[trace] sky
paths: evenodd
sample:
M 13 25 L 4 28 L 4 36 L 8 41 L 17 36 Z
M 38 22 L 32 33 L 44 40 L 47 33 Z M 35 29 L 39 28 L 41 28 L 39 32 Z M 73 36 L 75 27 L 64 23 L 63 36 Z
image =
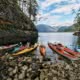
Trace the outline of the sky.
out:
M 39 8 L 38 6 L 38 13 L 36 17 L 37 17 L 37 24 L 46 24 L 52 26 L 69 26 L 73 24 L 74 22 L 74 21 L 76 14 L 78 11 L 80 7 L 80 0 L 37 0 Z

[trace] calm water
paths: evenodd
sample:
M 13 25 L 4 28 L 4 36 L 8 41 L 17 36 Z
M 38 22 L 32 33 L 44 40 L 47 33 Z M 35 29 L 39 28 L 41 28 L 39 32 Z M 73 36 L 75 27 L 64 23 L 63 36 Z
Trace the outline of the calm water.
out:
M 73 36 L 73 32 L 68 33 L 70 32 L 67 33 L 67 32 L 62 33 L 64 32 L 59 32 L 57 33 L 39 33 L 39 36 L 38 41 L 40 44 L 44 44 L 45 45 L 47 49 L 46 50 L 47 55 L 45 56 L 52 57 L 52 59 L 55 59 L 55 55 L 54 57 L 55 53 L 54 55 L 52 51 L 51 50 L 51 48 L 50 50 L 47 44 L 49 42 L 53 42 L 51 43 L 58 42 L 65 44 L 63 45 L 70 47 L 68 48 L 74 49 L 75 45 L 76 45 L 77 37 L 75 36 Z M 39 51 L 38 49 L 37 51 Z M 38 55 L 40 55 L 39 53 Z

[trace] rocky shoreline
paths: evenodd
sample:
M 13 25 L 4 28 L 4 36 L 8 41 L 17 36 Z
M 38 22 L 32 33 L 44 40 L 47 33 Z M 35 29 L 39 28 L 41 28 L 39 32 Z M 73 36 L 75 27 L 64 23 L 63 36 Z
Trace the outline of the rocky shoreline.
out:
M 40 59 L 42 58 L 37 58 L 33 55 L 34 56 L 30 55 L 28 56 L 24 55 L 26 56 L 13 57 L 8 54 L 7 53 L 4 57 L 0 58 L 0 76 L 1 80 L 80 80 L 80 60 L 79 60 L 72 62 L 68 63 L 67 61 L 54 63 L 50 61 L 46 60 L 45 61 L 41 60 Z

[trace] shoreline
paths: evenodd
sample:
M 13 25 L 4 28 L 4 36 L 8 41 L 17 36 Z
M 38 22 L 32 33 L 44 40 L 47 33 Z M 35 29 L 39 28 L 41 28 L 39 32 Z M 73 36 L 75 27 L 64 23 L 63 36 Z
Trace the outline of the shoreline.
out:
M 73 62 L 69 62 L 69 63 L 66 61 L 62 62 L 58 62 L 52 63 L 51 61 L 45 60 L 47 61 L 43 61 L 41 60 L 40 62 L 40 58 L 35 58 L 35 55 L 31 55 L 33 54 L 26 56 L 27 55 L 17 57 L 13 57 L 8 54 L 6 54 L 5 57 L 1 58 L 0 61 L 0 71 L 1 69 L 0 74 L 1 74 L 0 77 L 2 80 L 79 80 L 80 78 L 80 74 L 79 76 L 80 72 L 80 60 L 75 61 Z

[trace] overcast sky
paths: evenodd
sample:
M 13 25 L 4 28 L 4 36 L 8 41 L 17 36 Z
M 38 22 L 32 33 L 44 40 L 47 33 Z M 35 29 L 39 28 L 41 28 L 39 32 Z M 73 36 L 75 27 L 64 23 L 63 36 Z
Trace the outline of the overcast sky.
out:
M 45 24 L 57 26 L 61 26 L 68 25 L 66 26 L 71 25 L 72 25 L 77 12 L 80 7 L 80 0 L 37 0 L 38 2 L 39 7 L 39 11 L 37 17 L 37 21 L 38 19 L 37 24 Z

